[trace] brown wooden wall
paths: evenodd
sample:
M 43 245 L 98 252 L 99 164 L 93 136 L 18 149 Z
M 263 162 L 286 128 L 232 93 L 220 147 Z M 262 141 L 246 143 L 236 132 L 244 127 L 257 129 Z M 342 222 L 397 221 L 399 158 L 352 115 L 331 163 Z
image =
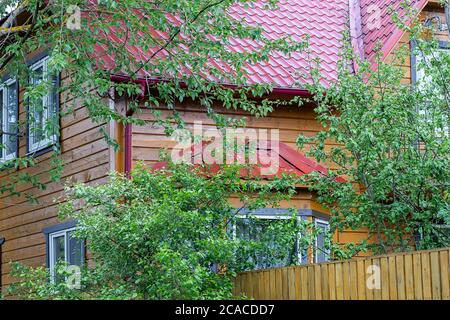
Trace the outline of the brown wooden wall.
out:
M 75 101 L 75 107 L 72 106 L 74 100 L 62 92 L 60 110 L 64 113 L 69 110 L 68 114 L 63 116 L 60 121 L 61 127 L 61 148 L 64 167 L 61 183 L 48 183 L 46 190 L 38 190 L 27 184 L 18 186 L 20 191 L 31 193 L 38 200 L 37 204 L 29 203 L 24 196 L 12 197 L 8 194 L 0 194 L 0 236 L 5 237 L 6 240 L 2 248 L 2 259 L 1 278 L 3 287 L 13 280 L 9 275 L 10 269 L 9 261 L 18 261 L 27 265 L 36 266 L 45 264 L 46 256 L 45 236 L 42 232 L 43 228 L 60 223 L 57 217 L 57 204 L 53 201 L 62 197 L 64 184 L 69 181 L 101 184 L 105 182 L 110 168 L 110 150 L 99 130 L 102 126 L 108 131 L 110 126 L 95 124 L 89 119 L 87 111 L 79 101 Z M 42 174 L 42 182 L 50 182 L 48 174 L 51 152 L 36 157 L 37 166 L 30 168 L 0 172 L 0 178 L 3 182 L 14 174 L 25 172 L 33 174 Z M 21 89 L 19 96 L 19 106 L 20 120 L 25 120 L 26 116 L 23 98 L 25 90 Z M 26 137 L 19 140 L 19 154 L 22 158 L 26 153 Z M 62 81 L 68 81 L 63 76 Z

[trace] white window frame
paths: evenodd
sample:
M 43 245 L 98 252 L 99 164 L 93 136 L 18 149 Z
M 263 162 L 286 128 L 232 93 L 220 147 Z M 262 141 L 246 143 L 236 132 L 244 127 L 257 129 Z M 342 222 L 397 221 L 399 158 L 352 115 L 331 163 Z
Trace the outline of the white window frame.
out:
M 322 224 L 326 226 L 327 233 L 329 231 L 330 227 L 329 221 L 322 219 L 318 218 L 314 218 L 314 224 L 317 229 L 317 224 Z M 317 249 L 318 245 L 317 236 L 315 237 L 314 256 L 314 263 L 318 263 L 318 252 L 319 250 Z M 325 262 L 329 261 L 330 256 L 330 252 L 328 249 L 326 253 L 327 257 L 327 258 Z M 324 236 L 326 236 L 325 233 Z
M 49 258 L 49 268 L 51 277 L 51 281 L 54 282 L 55 278 L 55 268 L 56 264 L 54 250 L 54 242 L 53 240 L 58 237 L 64 236 L 64 261 L 68 263 L 69 261 L 68 253 L 69 241 L 69 232 L 76 230 L 75 226 L 74 228 L 70 228 L 54 232 L 55 233 L 49 233 L 48 238 L 49 244 L 48 242 Z
M 3 107 L 1 111 L 2 123 L 2 128 L 1 128 L 3 132 L 7 132 L 7 117 L 8 115 L 5 109 L 9 107 L 8 104 L 8 91 L 7 87 L 13 84 L 16 84 L 16 78 L 10 78 L 3 83 L 0 87 L 0 91 L 4 92 L 3 93 Z M 8 154 L 6 154 L 6 149 L 3 149 L 2 154 L 0 158 L 0 162 L 8 161 L 17 157 L 17 146 L 15 152 Z M 4 145 L 5 143 L 6 134 L 2 134 L 0 143 Z M 16 99 L 15 103 L 16 113 L 18 116 L 18 103 Z M 16 87 L 16 95 L 20 94 L 19 93 Z
M 28 138 L 28 153 L 32 153 L 40 150 L 50 146 L 56 143 L 57 139 L 56 133 L 49 137 L 46 137 L 42 140 L 38 141 L 34 141 L 34 133 L 32 128 L 33 124 L 29 122 Z M 42 81 L 47 82 L 49 78 L 48 77 L 48 61 L 50 57 L 46 56 L 29 67 L 32 72 L 42 67 L 43 77 Z M 42 98 L 43 107 L 42 124 L 44 127 L 47 122 L 50 116 L 50 98 L 51 92 L 48 92 L 48 94 Z M 30 77 L 30 82 L 33 86 L 34 84 L 33 74 Z M 35 112 L 30 105 L 28 112 L 30 113 Z M 28 118 L 30 122 L 31 120 L 30 114 Z M 43 134 L 46 134 L 45 130 Z

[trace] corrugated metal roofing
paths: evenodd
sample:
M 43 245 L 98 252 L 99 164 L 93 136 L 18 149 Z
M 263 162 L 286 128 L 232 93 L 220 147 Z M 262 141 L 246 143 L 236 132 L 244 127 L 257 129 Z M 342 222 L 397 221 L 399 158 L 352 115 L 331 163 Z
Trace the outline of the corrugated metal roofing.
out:
M 310 36 L 310 56 L 307 60 L 307 52 L 294 52 L 289 56 L 279 53 L 275 53 L 270 56 L 267 62 L 246 65 L 249 83 L 273 83 L 276 88 L 297 89 L 302 88 L 308 80 L 305 76 L 308 72 L 310 58 L 319 58 L 321 62 L 321 70 L 322 80 L 325 85 L 337 79 L 337 63 L 342 46 L 343 32 L 349 29 L 350 9 L 350 0 L 279 0 L 277 9 L 266 10 L 263 6 L 263 1 L 257 1 L 249 8 L 237 4 L 230 9 L 230 13 L 234 18 L 244 19 L 250 26 L 260 26 L 269 40 L 289 36 L 296 40 L 301 41 L 306 35 Z M 400 5 L 404 0 L 359 0 L 361 12 L 361 27 L 363 42 L 364 57 L 374 64 L 374 58 L 376 46 L 380 42 L 383 53 L 387 56 L 398 42 L 403 34 L 393 22 L 391 8 L 403 15 L 403 11 Z M 230 49 L 235 52 L 250 51 L 258 47 L 256 43 L 241 39 L 235 39 L 230 41 Z M 145 51 L 129 44 L 126 48 L 140 60 L 145 61 L 151 56 L 155 49 Z M 100 48 L 97 53 L 106 65 L 114 66 L 114 53 L 106 52 Z M 427 0 L 410 0 L 412 6 L 421 11 L 426 4 Z M 163 39 L 167 36 L 155 30 L 151 30 L 152 34 Z M 121 41 L 112 32 L 107 36 L 113 41 Z M 156 57 L 164 59 L 164 53 L 160 52 Z M 211 61 L 217 66 L 221 66 L 220 61 Z M 144 76 L 151 78 L 151 73 Z

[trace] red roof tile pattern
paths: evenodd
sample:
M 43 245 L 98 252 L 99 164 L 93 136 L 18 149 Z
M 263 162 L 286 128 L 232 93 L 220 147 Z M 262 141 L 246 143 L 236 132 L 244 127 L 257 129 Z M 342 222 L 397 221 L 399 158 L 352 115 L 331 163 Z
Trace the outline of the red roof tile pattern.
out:
M 322 83 L 327 86 L 337 79 L 337 64 L 343 40 L 343 32 L 349 30 L 350 26 L 349 19 L 360 19 L 350 14 L 350 0 L 279 0 L 277 9 L 265 9 L 262 1 L 256 1 L 249 7 L 234 5 L 230 10 L 230 14 L 237 19 L 244 19 L 250 26 L 260 26 L 264 31 L 265 36 L 270 39 L 278 39 L 289 35 L 294 40 L 301 41 L 307 34 L 310 38 L 309 58 L 307 52 L 294 52 L 289 56 L 279 53 L 274 53 L 267 61 L 256 64 L 247 64 L 248 83 L 272 83 L 276 89 L 285 90 L 286 93 L 303 88 L 309 80 L 306 76 L 309 72 L 309 61 L 313 58 L 319 58 L 321 62 Z M 402 14 L 403 10 L 400 5 L 405 0 L 355 0 L 360 7 L 361 29 L 363 41 L 363 56 L 374 64 L 374 57 L 378 43 L 381 43 L 381 47 L 385 57 L 389 54 L 400 39 L 403 33 L 392 20 L 391 8 Z M 230 41 L 230 49 L 235 52 L 250 51 L 257 48 L 259 44 L 243 39 L 235 39 Z M 127 49 L 135 55 L 139 60 L 145 61 L 152 54 L 152 50 L 146 51 L 128 44 Z M 114 54 L 100 49 L 96 52 L 106 66 L 114 66 Z M 416 9 L 420 11 L 427 4 L 428 0 L 409 0 Z M 156 30 L 151 30 L 152 35 L 165 39 L 167 36 Z M 108 36 L 113 42 L 122 42 L 111 32 Z M 220 67 L 220 61 L 210 61 L 214 65 Z M 165 54 L 161 52 L 157 57 L 163 59 Z M 152 74 L 146 74 L 141 77 L 152 78 Z
M 322 61 L 321 68 L 325 85 L 337 78 L 337 64 L 342 43 L 342 33 L 347 29 L 348 13 L 348 0 L 280 0 L 276 10 L 264 10 L 261 3 L 257 2 L 250 8 L 245 9 L 236 5 L 232 10 L 232 16 L 236 18 L 244 18 L 247 23 L 252 26 L 259 26 L 263 28 L 265 36 L 270 39 L 278 39 L 287 35 L 300 42 L 306 35 L 310 36 L 310 58 L 318 58 Z M 298 87 L 307 80 L 303 77 L 308 73 L 309 65 L 306 53 L 294 52 L 290 57 L 280 54 L 275 54 L 270 57 L 268 62 L 247 66 L 247 71 L 251 82 L 258 82 L 274 83 L 279 87 Z M 252 49 L 252 44 L 239 40 L 233 44 L 236 51 Z
M 405 16 L 406 11 L 402 4 L 405 0 L 361 0 L 361 18 L 365 58 L 373 63 L 378 45 L 386 58 L 400 39 L 403 33 L 396 25 L 393 20 L 393 11 L 397 12 L 400 18 Z M 412 7 L 419 11 L 421 11 L 428 2 L 427 0 L 409 0 Z

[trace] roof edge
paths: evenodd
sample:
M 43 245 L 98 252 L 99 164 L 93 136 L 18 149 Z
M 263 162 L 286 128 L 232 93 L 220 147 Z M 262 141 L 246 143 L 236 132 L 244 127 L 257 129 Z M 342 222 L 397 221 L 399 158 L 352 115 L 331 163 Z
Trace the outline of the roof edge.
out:
M 117 74 L 110 74 L 110 80 L 114 82 L 120 83 L 129 82 L 133 82 L 141 86 L 142 92 L 140 98 L 144 98 L 145 90 L 151 84 L 155 84 L 167 81 L 162 79 L 156 78 L 142 78 L 132 79 L 130 76 Z M 291 95 L 294 96 L 311 97 L 313 95 L 310 91 L 301 88 L 287 87 L 274 87 L 271 92 L 268 93 L 268 95 L 275 94 Z M 233 89 L 237 89 L 239 86 L 235 85 L 231 85 L 223 84 L 223 86 Z M 183 86 L 183 82 L 181 85 Z
M 394 49 L 400 41 L 402 37 L 405 33 L 406 31 L 397 28 L 394 32 L 390 39 L 384 44 L 381 50 L 383 54 L 381 61 L 385 61 L 389 55 L 393 52 Z M 416 11 L 417 9 L 417 14 L 420 14 L 429 2 L 428 0 L 420 0 L 415 7 Z M 371 61 L 372 66 L 372 70 L 376 70 L 376 65 L 375 61 Z M 405 23 L 409 26 L 411 24 L 411 20 Z

